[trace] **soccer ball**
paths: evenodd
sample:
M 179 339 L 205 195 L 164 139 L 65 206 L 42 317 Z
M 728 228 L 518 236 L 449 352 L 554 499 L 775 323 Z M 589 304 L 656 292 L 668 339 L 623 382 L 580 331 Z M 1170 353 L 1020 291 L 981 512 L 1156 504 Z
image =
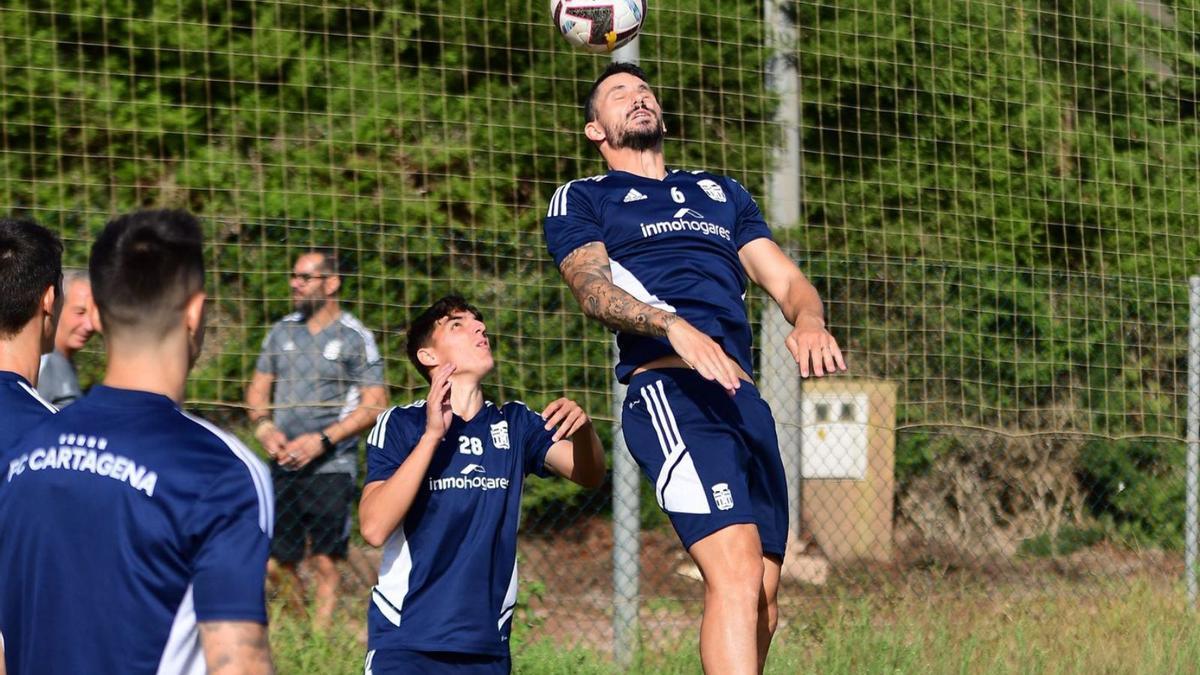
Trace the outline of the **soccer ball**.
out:
M 551 8 L 555 24 L 569 43 L 576 47 L 597 53 L 609 52 L 627 43 L 638 34 L 646 14 L 646 0 L 551 0 Z

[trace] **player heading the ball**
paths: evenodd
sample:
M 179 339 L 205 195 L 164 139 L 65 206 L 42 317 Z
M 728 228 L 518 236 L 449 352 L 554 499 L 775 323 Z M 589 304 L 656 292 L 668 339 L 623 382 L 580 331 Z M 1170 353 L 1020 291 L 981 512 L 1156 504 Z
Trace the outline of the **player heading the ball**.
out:
M 266 467 L 233 436 L 181 409 L 187 377 L 201 351 L 205 329 L 203 242 L 199 222 L 187 212 L 158 210 L 121 215 L 108 223 L 92 247 L 89 270 L 94 300 L 92 320 L 105 337 L 107 368 L 102 384 L 60 413 L 37 425 L 2 457 L 6 478 L 0 486 L 0 623 L 5 640 L 8 675 L 270 673 L 272 668 L 267 639 L 264 580 L 273 514 L 272 488 Z
M 815 288 L 772 240 L 770 230 L 750 194 L 733 179 L 702 171 L 668 170 L 665 164 L 663 111 L 642 70 L 629 63 L 613 63 L 598 76 L 584 104 L 584 131 L 611 169 L 606 174 L 568 182 L 553 194 L 544 226 L 548 248 L 584 312 L 616 332 L 619 356 L 615 374 L 629 385 L 621 419 L 627 445 L 655 489 L 658 502 L 703 575 L 706 599 L 699 640 L 705 672 L 733 675 L 761 672 L 777 622 L 776 597 L 788 530 L 787 487 L 771 412 L 752 383 L 751 328 L 744 303 L 747 276 L 772 297 L 794 328 L 785 340 L 803 377 L 846 369 L 838 344 L 825 328 L 823 304 Z
M 587 488 L 599 487 L 605 476 L 604 451 L 588 416 L 574 401 L 560 397 L 538 414 L 519 401 L 498 405 L 486 400 L 481 383 L 494 367 L 493 352 L 481 313 L 460 296 L 446 296 L 416 316 L 407 333 L 407 353 L 416 370 L 431 384 L 426 399 L 384 411 L 368 438 L 367 475 L 359 510 L 361 532 L 368 543 L 384 547 L 382 568 L 368 608 L 369 637 L 365 672 L 376 675 L 399 673 L 506 673 L 510 671 L 509 638 L 517 594 L 516 542 L 524 477 L 557 474 Z

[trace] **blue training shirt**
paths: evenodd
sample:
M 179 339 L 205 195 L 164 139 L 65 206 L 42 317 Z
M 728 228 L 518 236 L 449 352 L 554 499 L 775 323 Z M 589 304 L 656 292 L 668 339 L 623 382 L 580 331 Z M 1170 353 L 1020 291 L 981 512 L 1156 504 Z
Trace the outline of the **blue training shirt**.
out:
M 0 487 L 0 631 L 4 636 L 9 675 L 204 673 L 205 665 L 196 623 L 208 621 L 248 621 L 266 624 L 264 580 L 273 516 L 273 493 L 267 468 L 236 438 L 183 411 L 169 398 L 153 393 L 96 386 L 89 394 L 32 429 L 15 446 L 0 453 L 5 478 Z
M 36 389 L 22 376 L 14 372 L 0 370 L 0 452 L 12 445 L 28 430 L 45 419 L 54 415 L 57 409 L 38 395 Z
M 508 641 L 517 594 L 516 549 L 522 487 L 526 474 L 548 475 L 544 459 L 554 440 L 541 417 L 522 403 L 512 402 L 499 407 L 489 402 L 468 422 L 456 416 L 432 459 L 427 474 L 406 518 L 384 544 L 380 575 L 368 608 L 369 650 L 441 651 L 503 656 L 509 653 Z M 423 401 L 402 407 L 394 407 L 382 413 L 368 439 L 366 482 L 387 480 L 414 449 L 425 429 L 426 415 Z
M 575 249 L 592 242 L 602 242 L 607 249 L 614 284 L 642 302 L 678 315 L 712 338 L 748 373 L 752 375 L 751 334 L 745 306 L 746 276 L 737 254 L 741 247 L 758 238 L 772 235 L 751 195 L 735 180 L 709 173 L 671 170 L 662 181 L 619 171 L 565 183 L 553 195 L 543 227 L 547 244 L 557 266 Z M 666 338 L 618 332 L 619 361 L 615 369 L 619 380 L 626 383 L 635 367 L 674 352 Z

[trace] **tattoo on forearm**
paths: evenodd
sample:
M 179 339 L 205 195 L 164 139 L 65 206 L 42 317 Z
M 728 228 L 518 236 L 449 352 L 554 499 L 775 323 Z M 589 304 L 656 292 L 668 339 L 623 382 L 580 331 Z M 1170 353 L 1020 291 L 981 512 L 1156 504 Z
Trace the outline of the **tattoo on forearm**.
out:
M 203 622 L 198 625 L 209 675 L 221 675 L 227 673 L 253 673 L 267 675 L 273 672 L 266 627 L 250 622 Z
M 560 266 L 561 273 L 586 314 L 599 320 L 611 329 L 646 335 L 665 336 L 670 325 L 678 318 L 675 314 L 655 308 L 640 301 L 613 283 L 608 259 L 602 243 L 590 243 L 575 250 L 565 258 Z

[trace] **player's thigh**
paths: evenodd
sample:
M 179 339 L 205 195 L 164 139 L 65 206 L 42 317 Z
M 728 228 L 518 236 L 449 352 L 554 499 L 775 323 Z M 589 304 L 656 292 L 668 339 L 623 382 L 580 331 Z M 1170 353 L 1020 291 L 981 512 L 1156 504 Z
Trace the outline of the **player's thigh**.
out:
M 670 519 L 685 548 L 726 527 L 739 524 L 755 524 L 755 512 L 747 478 L 749 455 L 744 436 L 739 430 L 741 413 L 735 403 L 722 388 L 687 370 L 656 370 L 634 376 L 631 380 L 622 416 L 623 432 L 629 449 L 654 487 L 657 502 Z
M 756 525 L 750 524 L 736 524 L 718 530 L 691 545 L 687 550 L 700 569 L 707 586 L 718 591 L 740 590 L 748 600 L 757 600 L 764 581 L 764 559 Z
M 408 650 L 373 650 L 368 652 L 364 670 L 365 675 L 439 675 L 443 673 L 450 675 L 506 675 L 511 672 L 511 661 L 509 656 L 499 656 L 467 654 L 448 652 L 431 652 Z
M 306 514 L 306 523 L 313 553 L 341 559 L 346 557 L 351 526 L 351 503 L 353 499 L 354 487 L 353 477 L 344 473 L 331 473 L 327 474 L 316 474 L 311 477 Z

